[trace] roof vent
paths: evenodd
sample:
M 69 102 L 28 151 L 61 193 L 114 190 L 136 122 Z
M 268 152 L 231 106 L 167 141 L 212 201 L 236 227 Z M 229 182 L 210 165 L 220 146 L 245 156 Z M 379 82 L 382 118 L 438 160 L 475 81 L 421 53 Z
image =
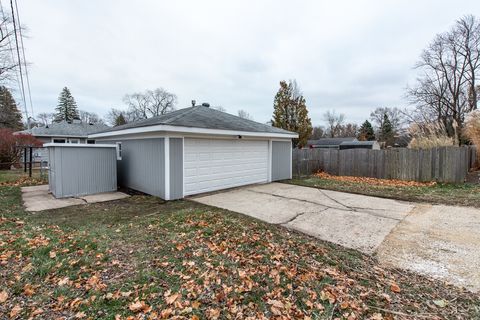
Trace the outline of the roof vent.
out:
M 210 107 L 210 104 L 208 103 L 202 103 L 202 106 L 205 107 Z

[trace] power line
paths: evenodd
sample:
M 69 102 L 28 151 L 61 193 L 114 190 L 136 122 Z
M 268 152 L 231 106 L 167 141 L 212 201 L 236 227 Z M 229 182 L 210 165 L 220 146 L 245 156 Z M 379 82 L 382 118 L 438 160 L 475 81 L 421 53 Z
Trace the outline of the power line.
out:
M 12 19 L 14 30 L 16 48 L 19 66 L 20 76 L 21 88 L 22 96 L 25 108 L 25 111 L 27 119 L 27 124 L 29 130 L 30 128 L 30 119 L 28 115 L 25 93 L 24 81 L 23 79 L 22 64 L 20 54 L 18 39 L 17 30 L 16 25 L 14 8 L 12 0 L 10 0 L 10 3 L 12 15 Z
M 5 24 L 4 27 L 5 27 L 5 31 L 8 36 L 7 37 L 9 49 L 11 55 L 12 61 L 15 61 L 15 57 L 13 49 L 12 42 L 10 38 L 8 24 Z M 2 15 L 3 20 L 7 22 L 7 18 L 3 8 L 2 1 L 0 0 L 0 11 Z M 18 73 L 14 73 L 17 83 L 19 91 L 21 86 L 19 78 Z
M 28 71 L 25 52 L 22 32 L 21 23 L 19 15 L 18 8 L 17 0 L 15 0 L 15 6 L 19 28 L 19 32 L 21 45 L 22 49 L 24 66 L 28 92 L 30 105 L 32 115 L 33 119 L 35 117 L 34 115 L 32 99 Z

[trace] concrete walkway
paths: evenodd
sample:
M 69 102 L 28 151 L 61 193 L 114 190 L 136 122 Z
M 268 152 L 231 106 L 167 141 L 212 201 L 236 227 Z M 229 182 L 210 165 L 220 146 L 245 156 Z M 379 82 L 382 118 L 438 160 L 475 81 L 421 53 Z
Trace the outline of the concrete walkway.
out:
M 26 211 L 34 212 L 59 208 L 90 203 L 102 202 L 115 200 L 124 198 L 129 196 L 127 194 L 120 192 L 111 192 L 84 196 L 76 198 L 66 198 L 56 199 L 48 190 L 48 185 L 41 185 L 39 186 L 21 187 L 22 197 Z
M 273 183 L 262 185 L 256 185 L 193 197 L 193 201 L 245 214 L 273 224 L 277 224 L 328 241 L 369 254 L 377 254 L 381 263 L 414 271 L 446 280 L 457 285 L 465 286 L 473 290 L 480 290 L 480 274 L 477 269 L 480 262 L 480 210 L 473 208 L 463 208 L 443 206 L 416 205 L 412 203 L 366 196 L 279 183 Z

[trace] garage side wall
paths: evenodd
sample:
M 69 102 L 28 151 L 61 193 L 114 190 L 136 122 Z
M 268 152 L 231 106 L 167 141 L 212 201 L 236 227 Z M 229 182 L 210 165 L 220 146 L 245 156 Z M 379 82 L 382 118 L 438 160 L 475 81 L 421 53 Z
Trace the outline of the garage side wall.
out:
M 170 200 L 179 199 L 183 198 L 183 138 L 170 138 L 169 140 L 170 144 L 169 148 L 170 172 Z
M 50 164 L 51 170 L 50 177 L 52 181 L 50 188 L 53 194 L 58 198 L 117 191 L 116 162 L 116 154 L 114 148 L 88 148 L 66 147 L 54 147 L 50 154 L 52 160 Z
M 291 179 L 292 156 L 291 155 L 292 148 L 291 141 L 272 141 L 272 181 L 276 181 L 280 180 Z
M 163 138 L 155 138 L 152 139 L 116 140 L 108 141 L 108 143 L 122 142 L 122 160 L 117 161 L 118 165 L 119 185 L 126 187 L 165 199 L 165 146 Z

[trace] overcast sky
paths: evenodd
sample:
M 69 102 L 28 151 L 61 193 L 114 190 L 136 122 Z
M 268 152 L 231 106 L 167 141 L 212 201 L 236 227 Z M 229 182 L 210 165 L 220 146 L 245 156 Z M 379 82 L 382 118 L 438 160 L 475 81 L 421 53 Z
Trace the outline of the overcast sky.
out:
M 244 108 L 256 121 L 265 122 L 271 118 L 274 96 L 282 79 L 296 79 L 304 94 L 313 125 L 324 125 L 323 114 L 328 110 L 344 113 L 349 121 L 360 123 L 365 120 L 373 109 L 380 106 L 405 107 L 404 91 L 407 84 L 414 80 L 416 71 L 412 69 L 422 50 L 436 34 L 447 30 L 457 19 L 466 14 L 480 14 L 480 1 L 384 1 L 230 1 L 147 1 L 23 0 L 18 2 L 21 22 L 28 27 L 28 38 L 25 42 L 35 114 L 53 111 L 60 91 L 65 85 L 70 88 L 80 109 L 105 115 L 111 107 L 121 108 L 124 94 L 162 87 L 178 96 L 178 108 L 189 107 L 191 99 L 224 107 L 230 114 Z M 10 4 L 2 0 L 4 7 Z

